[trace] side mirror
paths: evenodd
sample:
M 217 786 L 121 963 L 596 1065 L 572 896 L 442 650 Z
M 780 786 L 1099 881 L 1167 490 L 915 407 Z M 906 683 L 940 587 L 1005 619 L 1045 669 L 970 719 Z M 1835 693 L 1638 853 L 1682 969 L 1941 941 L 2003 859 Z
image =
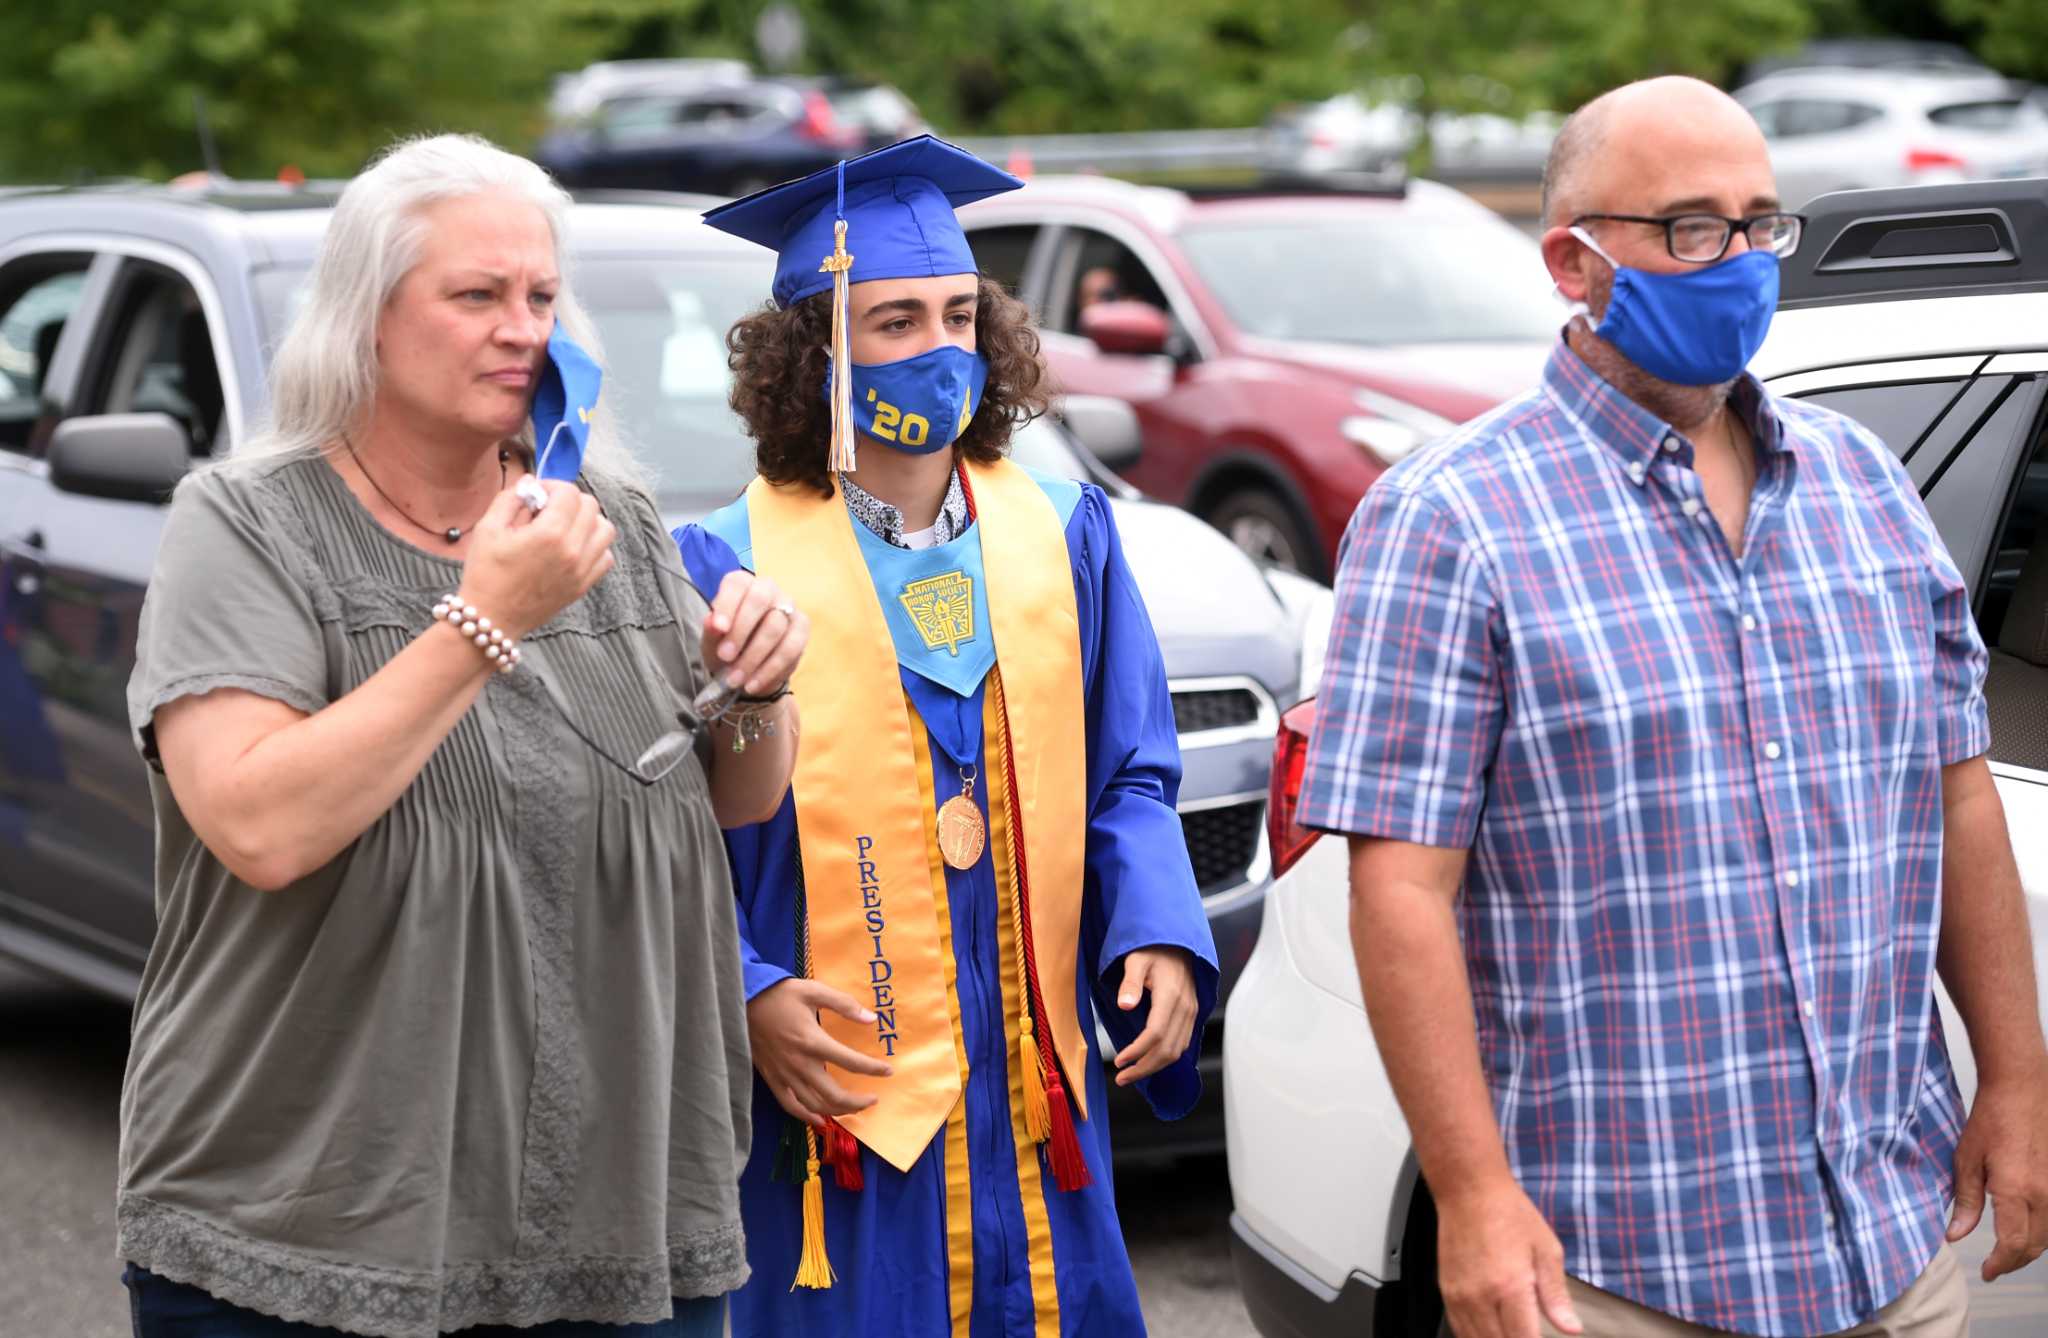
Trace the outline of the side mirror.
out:
M 1165 313 L 1149 303 L 1123 299 L 1093 303 L 1080 313 L 1079 330 L 1104 353 L 1144 356 L 1165 355 L 1172 335 L 1171 325 Z
M 62 421 L 53 433 L 46 453 L 51 484 L 61 491 L 106 499 L 159 503 L 166 500 L 190 467 L 191 440 L 185 429 L 169 415 L 154 412 L 86 416 Z
M 1142 446 L 1140 426 L 1134 410 L 1126 401 L 1106 396 L 1066 395 L 1058 406 L 1059 416 L 1070 432 L 1101 464 L 1114 471 L 1127 469 L 1138 461 Z

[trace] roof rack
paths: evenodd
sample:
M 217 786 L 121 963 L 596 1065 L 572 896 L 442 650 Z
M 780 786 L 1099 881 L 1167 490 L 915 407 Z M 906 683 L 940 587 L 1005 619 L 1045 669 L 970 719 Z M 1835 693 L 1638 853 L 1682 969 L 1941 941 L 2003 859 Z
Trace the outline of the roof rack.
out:
M 2048 289 L 2048 178 L 2028 178 L 1830 193 L 1804 206 L 1808 222 L 1800 250 L 1781 264 L 1780 308 L 1918 297 Z

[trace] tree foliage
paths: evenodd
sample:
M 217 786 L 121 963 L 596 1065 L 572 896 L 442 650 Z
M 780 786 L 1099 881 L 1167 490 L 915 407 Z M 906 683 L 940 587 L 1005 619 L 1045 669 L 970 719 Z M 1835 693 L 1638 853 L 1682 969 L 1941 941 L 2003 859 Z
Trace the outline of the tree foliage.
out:
M 929 0 L 790 0 L 808 34 L 798 70 L 869 77 L 902 87 L 941 131 L 1016 133 L 1257 125 L 1278 105 L 1348 90 L 1397 90 L 1426 109 L 1515 111 L 1569 108 L 1604 88 L 1651 73 L 1682 72 L 1725 83 L 1745 61 L 1818 33 L 1869 31 L 1964 39 L 2008 72 L 2048 77 L 2048 2 L 2037 0 L 1825 0 L 1357 0 L 1012 0 L 989 5 Z M 200 166 L 199 102 L 227 171 L 264 177 L 291 163 L 311 175 L 348 174 L 394 136 L 445 129 L 472 130 L 522 149 L 541 131 L 550 79 L 596 59 L 674 55 L 753 56 L 760 0 L 267 0 L 0 0 L 7 36 L 0 60 L 0 179 L 47 180 L 125 174 L 164 176 Z

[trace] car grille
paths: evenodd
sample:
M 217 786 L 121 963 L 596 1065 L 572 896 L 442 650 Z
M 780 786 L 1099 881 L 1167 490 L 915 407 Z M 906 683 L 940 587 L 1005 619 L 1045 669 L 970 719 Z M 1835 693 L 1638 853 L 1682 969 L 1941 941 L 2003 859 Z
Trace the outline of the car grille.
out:
M 1242 884 L 1257 852 L 1263 821 L 1264 801 L 1256 799 L 1236 804 L 1181 813 L 1185 841 L 1200 891 L 1206 895 Z
M 1177 733 L 1186 734 L 1250 725 L 1259 718 L 1259 701 L 1252 691 L 1242 688 L 1179 690 L 1171 695 Z

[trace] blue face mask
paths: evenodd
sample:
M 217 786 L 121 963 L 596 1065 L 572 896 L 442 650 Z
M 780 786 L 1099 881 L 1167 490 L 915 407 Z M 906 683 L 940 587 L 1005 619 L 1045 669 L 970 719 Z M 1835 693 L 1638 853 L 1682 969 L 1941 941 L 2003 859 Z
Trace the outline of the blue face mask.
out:
M 1779 298 L 1779 259 L 1771 252 L 1752 250 L 1721 262 L 1676 273 L 1656 273 L 1620 266 L 1584 230 L 1573 226 L 1571 233 L 1614 267 L 1614 281 L 1607 307 L 1594 332 L 1615 346 L 1629 361 L 1652 375 L 1677 385 L 1700 386 L 1722 384 L 1738 377 L 1764 341 Z M 1583 304 L 1574 304 L 1574 313 L 1591 315 Z
M 910 358 L 882 364 L 852 364 L 852 406 L 855 431 L 910 454 L 927 454 L 948 447 L 966 427 L 981 402 L 989 367 L 983 354 L 947 344 Z M 832 386 L 832 371 L 829 367 L 824 390 L 829 399 Z

